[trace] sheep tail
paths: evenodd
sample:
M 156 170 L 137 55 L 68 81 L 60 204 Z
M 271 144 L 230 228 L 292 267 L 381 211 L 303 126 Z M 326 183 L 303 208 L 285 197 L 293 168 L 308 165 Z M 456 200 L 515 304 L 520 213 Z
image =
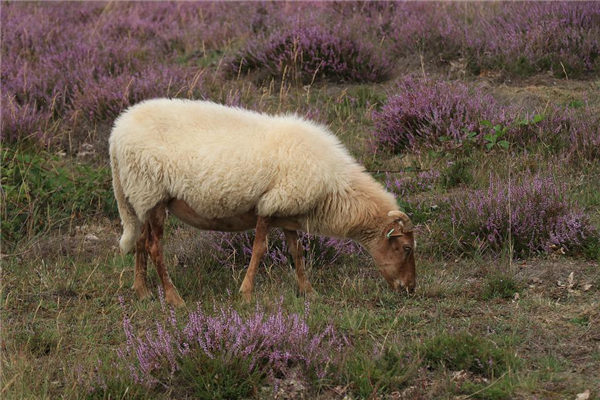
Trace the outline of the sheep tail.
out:
M 120 240 L 119 245 L 122 253 L 126 254 L 132 251 L 138 238 L 140 235 L 141 222 L 135 212 L 133 207 L 124 194 L 120 178 L 119 169 L 117 159 L 111 150 L 111 164 L 112 170 L 113 188 L 123 229 L 123 233 Z

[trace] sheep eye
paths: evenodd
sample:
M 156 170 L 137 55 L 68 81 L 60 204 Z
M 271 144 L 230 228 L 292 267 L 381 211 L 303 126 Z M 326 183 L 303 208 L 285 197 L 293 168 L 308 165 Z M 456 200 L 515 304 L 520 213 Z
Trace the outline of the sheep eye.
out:
M 409 246 L 403 246 L 403 248 L 406 253 L 410 253 L 412 250 L 413 249 Z

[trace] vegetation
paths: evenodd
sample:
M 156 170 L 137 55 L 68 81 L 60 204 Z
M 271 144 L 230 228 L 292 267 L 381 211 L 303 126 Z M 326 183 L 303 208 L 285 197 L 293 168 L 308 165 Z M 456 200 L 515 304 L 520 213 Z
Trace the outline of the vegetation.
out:
M 594 2 L 562 3 L 387 3 L 383 2 L 313 3 L 4 3 L 0 17 L 1 41 L 1 289 L 0 398 L 131 398 L 450 399 L 573 398 L 589 389 L 591 399 L 600 394 L 597 380 L 600 285 L 600 95 L 599 4 Z M 257 279 L 254 304 L 244 304 L 237 294 L 249 257 L 254 233 L 199 232 L 171 218 L 166 227 L 165 260 L 188 309 L 167 308 L 158 289 L 150 300 L 138 301 L 131 289 L 134 256 L 117 254 L 120 229 L 112 188 L 106 141 L 115 117 L 132 103 L 157 96 L 205 99 L 271 113 L 294 112 L 327 125 L 378 180 L 397 196 L 398 204 L 416 224 L 418 286 L 413 296 L 390 292 L 367 256 L 354 242 L 303 235 L 309 277 L 318 296 L 298 297 L 292 263 L 281 235 L 275 231 Z M 150 288 L 159 286 L 157 274 L 150 268 Z

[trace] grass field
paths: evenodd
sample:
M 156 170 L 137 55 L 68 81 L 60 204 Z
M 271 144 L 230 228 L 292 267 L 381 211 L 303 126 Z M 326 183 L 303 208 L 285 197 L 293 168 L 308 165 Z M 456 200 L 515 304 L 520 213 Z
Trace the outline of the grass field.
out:
M 592 399 L 600 397 L 600 42 L 600 6 L 596 3 L 205 3 L 2 3 L 2 141 L 1 356 L 0 399 L 250 398 L 277 399 Z M 417 290 L 410 296 L 391 292 L 365 252 L 347 242 L 305 238 L 309 278 L 317 294 L 306 299 L 298 294 L 293 265 L 276 231 L 257 278 L 253 301 L 246 305 L 238 295 L 253 234 L 223 234 L 197 231 L 171 218 L 166 226 L 165 257 L 173 281 L 188 306 L 174 311 L 165 306 L 154 269 L 149 268 L 153 299 L 139 301 L 132 290 L 134 256 L 119 254 L 120 225 L 111 186 L 107 141 L 113 119 L 127 106 L 147 98 L 168 96 L 209 100 L 271 113 L 294 112 L 327 125 L 371 174 L 397 196 L 399 206 L 411 216 L 417 232 Z

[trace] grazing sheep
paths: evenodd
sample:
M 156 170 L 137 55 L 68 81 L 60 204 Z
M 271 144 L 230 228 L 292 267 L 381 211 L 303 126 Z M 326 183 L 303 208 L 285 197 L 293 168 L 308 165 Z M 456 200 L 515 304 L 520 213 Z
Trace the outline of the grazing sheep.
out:
M 270 227 L 282 228 L 294 260 L 300 292 L 311 292 L 312 288 L 304 273 L 304 261 L 297 231 L 354 239 L 363 245 L 375 259 L 381 273 L 394 290 L 402 288 L 412 291 L 415 285 L 414 239 L 410 219 L 398 209 L 395 199 L 356 163 L 336 137 L 325 128 L 295 116 L 272 116 L 202 101 L 155 99 L 132 106 L 117 119 L 109 140 L 114 191 L 124 231 L 119 246 L 124 253 L 136 249 L 136 262 L 133 288 L 141 298 L 150 295 L 146 283 L 146 266 L 148 253 L 155 263 L 168 303 L 182 306 L 183 301 L 171 281 L 163 261 L 161 239 L 167 209 L 184 222 L 203 230 L 240 231 L 256 228 L 251 261 L 240 291 L 246 300 L 250 299 L 257 267 L 266 250 L 266 237 Z

